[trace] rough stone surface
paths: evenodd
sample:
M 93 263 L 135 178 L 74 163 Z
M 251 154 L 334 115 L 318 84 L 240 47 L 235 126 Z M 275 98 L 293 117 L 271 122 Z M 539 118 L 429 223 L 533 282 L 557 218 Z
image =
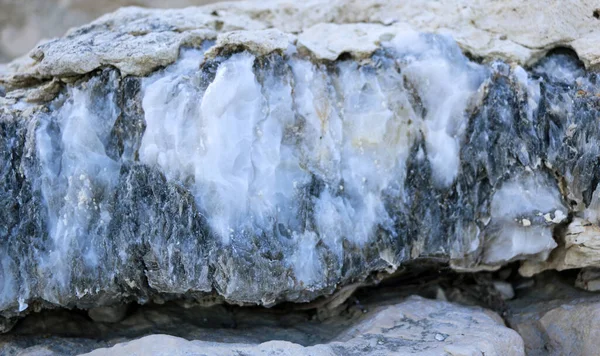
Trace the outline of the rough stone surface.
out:
M 380 271 L 392 271 L 405 262 L 419 258 L 437 258 L 464 269 L 497 268 L 509 262 L 546 263 L 566 244 L 578 219 L 597 223 L 597 170 L 600 87 L 589 56 L 582 64 L 573 54 L 553 53 L 528 69 L 501 61 L 472 62 L 448 36 L 418 32 L 404 24 L 385 25 L 376 16 L 400 14 L 402 3 L 327 3 L 337 22 L 353 22 L 348 9 L 365 6 L 357 15 L 373 24 L 319 24 L 325 13 L 309 15 L 316 2 L 302 4 L 242 3 L 176 10 L 123 9 L 33 49 L 30 60 L 22 59 L 4 68 L 0 113 L 1 182 L 0 239 L 2 286 L 0 305 L 4 325 L 11 325 L 17 315 L 44 307 L 94 308 L 116 304 L 188 298 L 201 301 L 213 294 L 231 303 L 272 305 L 284 301 L 307 302 L 347 286 L 378 281 Z M 535 58 L 533 50 L 523 59 L 506 49 L 499 57 L 523 63 Z M 569 34 L 577 40 L 597 30 L 581 26 Z M 560 38 L 569 26 L 555 26 L 548 36 Z M 536 54 L 545 53 L 555 42 L 540 41 Z M 466 38 L 454 33 L 464 50 Z M 583 4 L 567 11 L 588 11 Z
M 599 322 L 600 304 L 600 296 L 573 288 L 572 281 L 562 279 L 554 274 L 543 274 L 537 280 L 537 285 L 522 291 L 522 295 L 509 303 L 512 312 L 507 316 L 508 325 L 519 333 L 524 340 L 526 353 L 531 356 L 544 355 L 575 355 L 590 356 L 598 354 L 598 344 L 600 328 Z
M 516 332 L 504 326 L 500 318 L 491 312 L 476 308 L 463 307 L 444 302 L 432 301 L 417 297 L 413 297 L 399 304 L 378 308 L 368 313 L 370 314 L 328 343 L 309 346 L 302 346 L 291 342 L 281 341 L 270 341 L 256 345 L 246 344 L 229 344 L 201 341 L 188 341 L 184 339 L 165 335 L 154 335 L 116 345 L 107 349 L 98 349 L 85 355 L 93 356 L 112 355 L 222 355 L 338 355 L 364 354 L 439 355 L 444 354 L 456 356 L 463 355 L 524 355 L 523 341 Z
M 570 269 L 600 266 L 600 227 L 581 218 L 576 217 L 568 225 L 560 246 L 554 250 L 547 260 L 543 261 L 528 261 L 523 264 L 520 269 L 520 273 L 525 276 L 532 276 L 545 270 L 552 269 L 560 271 Z
M 25 76 L 38 77 L 84 73 L 102 65 L 110 64 L 119 67 L 126 74 L 146 74 L 155 69 L 175 61 L 179 46 L 194 43 L 203 38 L 217 36 L 212 31 L 247 30 L 275 28 L 288 33 L 299 34 L 308 47 L 314 49 L 317 57 L 333 59 L 340 50 L 354 51 L 362 55 L 376 49 L 375 45 L 382 40 L 377 34 L 385 34 L 384 39 L 394 35 L 396 24 L 408 25 L 418 31 L 443 33 L 452 36 L 464 50 L 476 57 L 502 59 L 520 64 L 532 64 L 550 50 L 559 47 L 573 48 L 587 67 L 597 66 L 600 59 L 600 51 L 593 45 L 599 39 L 598 19 L 593 15 L 598 6 L 594 0 L 585 0 L 568 7 L 558 0 L 552 0 L 523 3 L 515 0 L 502 2 L 465 0 L 425 1 L 414 4 L 400 1 L 364 0 L 349 1 L 345 0 L 328 1 L 316 0 L 297 2 L 271 0 L 259 2 L 219 3 L 203 7 L 171 11 L 159 10 L 125 9 L 96 21 L 78 32 L 71 31 L 64 39 L 41 45 L 29 54 L 37 61 L 29 64 L 27 70 L 20 66 L 17 80 Z M 322 32 L 327 27 L 336 30 L 338 40 L 332 37 L 333 32 Z M 330 24 L 359 23 L 368 23 L 341 27 Z M 366 34 L 360 27 L 369 28 Z
M 591 1 L 557 12 L 549 6 L 542 20 L 530 14 L 551 3 L 521 4 L 521 15 L 505 20 L 513 1 L 482 4 L 447 2 L 302 2 L 268 2 L 223 4 L 180 10 L 123 9 L 35 48 L 30 54 L 0 69 L 0 205 L 0 323 L 5 330 L 23 313 L 56 306 L 87 309 L 131 302 L 145 303 L 184 298 L 201 302 L 212 296 L 230 303 L 272 305 L 285 301 L 306 302 L 339 291 L 344 295 L 360 284 L 378 282 L 381 271 L 394 272 L 402 263 L 432 257 L 461 269 L 497 269 L 511 261 L 526 261 L 523 266 L 552 263 L 561 250 L 577 245 L 593 255 L 595 235 L 571 233 L 579 221 L 598 224 L 598 155 L 600 94 L 593 50 L 580 51 L 575 44 L 598 35 Z M 572 46 L 576 53 L 553 52 L 539 59 L 555 46 Z M 463 52 L 486 60 L 474 63 Z M 546 30 L 524 32 L 533 25 Z
M 600 268 L 585 268 L 581 269 L 577 277 L 575 284 L 576 287 L 586 290 L 591 291 L 600 291 Z
M 69 28 L 79 26 L 92 21 L 105 13 L 114 11 L 123 6 L 135 6 L 180 8 L 188 6 L 206 4 L 215 1 L 207 0 L 171 0 L 167 2 L 156 0 L 104 0 L 100 1 L 88 0 L 34 0 L 30 1 L 12 0 L 0 0 L 0 62 L 7 62 L 12 59 L 26 54 L 39 42 L 63 35 Z

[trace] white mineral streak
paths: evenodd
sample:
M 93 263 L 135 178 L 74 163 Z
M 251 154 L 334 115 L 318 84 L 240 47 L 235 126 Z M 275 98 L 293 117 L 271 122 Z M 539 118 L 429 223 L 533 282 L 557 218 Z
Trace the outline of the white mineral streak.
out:
M 93 269 L 100 263 L 101 255 L 104 251 L 96 251 L 94 247 L 96 239 L 101 239 L 110 220 L 110 214 L 102 200 L 114 188 L 119 175 L 120 163 L 113 160 L 106 155 L 105 149 L 110 132 L 119 113 L 114 101 L 113 92 L 104 98 L 99 98 L 84 88 L 70 88 L 68 95 L 68 99 L 58 111 L 55 118 L 45 117 L 37 131 L 38 152 L 42 166 L 42 194 L 48 208 L 49 219 L 48 228 L 53 247 L 46 259 L 40 263 L 43 269 L 53 277 L 46 280 L 50 285 L 45 290 L 44 298 L 49 301 L 55 301 L 56 295 L 71 282 L 73 257 L 81 258 L 86 267 Z M 57 136 L 50 133 L 59 129 L 60 146 L 50 141 Z M 62 151 L 56 151 L 57 146 L 62 147 Z M 93 225 L 97 230 L 89 230 Z M 100 222 L 96 225 L 92 224 L 96 221 Z
M 294 249 L 288 260 L 300 282 L 315 283 L 325 277 L 317 245 L 322 244 L 340 261 L 343 257 L 343 240 L 363 247 L 382 228 L 395 237 L 394 219 L 384 205 L 391 200 L 402 206 L 412 198 L 403 196 L 407 160 L 411 149 L 423 139 L 415 158 L 429 161 L 434 183 L 441 188 L 450 188 L 459 172 L 460 154 L 471 103 L 482 95 L 478 89 L 489 74 L 483 67 L 468 60 L 449 37 L 418 34 L 404 25 L 330 24 L 315 25 L 299 35 L 296 49 L 295 37 L 275 29 L 264 29 L 256 23 L 248 23 L 249 30 L 235 31 L 235 17 L 231 15 L 228 30 L 218 37 L 216 44 L 205 41 L 201 49 L 183 50 L 177 62 L 143 80 L 143 103 L 146 125 L 139 152 L 140 161 L 158 169 L 170 180 L 184 185 L 194 195 L 199 211 L 207 217 L 211 229 L 226 246 L 233 240 L 261 236 L 265 230 L 287 238 Z M 121 166 L 104 153 L 108 133 L 118 115 L 112 96 L 93 103 L 90 89 L 69 87 L 69 99 L 57 112 L 57 118 L 45 120 L 38 131 L 38 149 L 44 172 L 42 190 L 50 215 L 48 227 L 54 248 L 44 265 L 61 288 L 72 279 L 71 264 L 60 261 L 75 250 L 86 268 L 93 268 L 104 253 L 95 249 L 95 240 L 103 231 L 89 231 L 92 222 L 100 221 L 99 229 L 105 229 L 110 217 L 103 203 L 103 193 L 114 188 Z M 550 227 L 566 218 L 559 192 L 533 177 L 505 183 L 493 198 L 491 210 L 492 241 L 479 241 L 479 234 L 464 239 L 473 251 L 483 249 L 483 264 L 492 265 L 523 258 L 545 259 L 556 246 Z M 539 79 L 531 79 L 523 69 L 514 66 L 515 75 L 530 101 L 528 116 L 533 117 L 540 96 Z M 136 20 L 140 10 L 128 9 L 117 14 L 130 35 L 138 36 L 144 21 Z M 122 73 L 144 73 L 147 54 L 131 54 L 140 61 L 123 61 L 119 67 Z M 281 61 L 284 74 L 257 66 L 256 57 L 276 52 L 281 56 L 269 61 Z M 175 11 L 165 13 L 178 19 L 174 26 L 180 30 L 206 23 L 207 19 L 194 20 Z M 208 84 L 200 66 L 207 58 L 219 62 L 214 79 Z M 151 67 L 169 63 L 168 51 L 152 57 Z M 248 50 L 223 59 L 218 57 L 225 48 L 239 49 L 241 45 Z M 336 39 L 330 35 L 338 30 L 358 41 L 356 45 Z M 370 57 L 381 47 L 390 57 L 361 62 L 356 59 Z M 61 151 L 50 140 L 52 129 L 60 131 Z M 315 60 L 336 60 L 347 51 L 354 59 L 327 64 Z M 307 191 L 312 184 L 322 184 L 314 198 Z M 42 61 L 37 70 L 51 67 L 60 71 L 61 67 Z M 577 77 L 576 73 L 565 71 L 554 75 Z M 97 63 L 120 62 L 110 56 Z M 543 71 L 554 70 L 551 61 Z M 56 300 L 52 291 L 45 299 Z M 545 225 L 539 216 L 549 216 Z M 158 21 L 157 14 L 145 13 Z M 181 37 L 171 43 L 183 44 Z
M 483 262 L 487 264 L 495 264 L 517 259 L 525 258 L 541 260 L 547 259 L 549 254 L 557 245 L 552 236 L 552 227 L 548 224 L 531 224 L 531 217 L 549 214 L 553 218 L 549 222 L 560 223 L 567 215 L 559 209 L 565 209 L 562 204 L 559 191 L 537 177 L 528 176 L 506 182 L 494 195 L 491 205 L 491 213 L 492 223 L 501 225 L 496 237 L 486 245 Z M 524 223 L 525 220 L 530 223 Z M 527 215 L 529 219 L 525 219 Z
M 409 31 L 393 38 L 391 45 L 401 53 L 409 53 L 411 59 L 403 72 L 406 80 L 416 88 L 424 106 L 427 110 L 423 131 L 426 139 L 428 156 L 431 163 L 436 183 L 442 186 L 447 186 L 452 183 L 458 172 L 460 161 L 459 156 L 460 144 L 463 139 L 467 123 L 465 111 L 470 99 L 479 87 L 484 77 L 483 69 L 464 58 L 457 46 L 434 46 L 422 40 L 422 35 Z
M 354 61 L 340 61 L 334 75 L 324 67 L 297 56 L 285 61 L 291 78 L 280 78 L 267 69 L 263 83 L 258 83 L 254 68 L 255 57 L 247 53 L 235 54 L 220 64 L 213 82 L 202 93 L 198 85 L 198 73 L 202 55 L 198 52 L 186 52 L 178 63 L 146 80 L 143 105 L 147 125 L 140 150 L 140 161 L 160 168 L 167 177 L 187 184 L 195 196 L 200 210 L 206 213 L 212 229 L 226 245 L 234 238 L 260 234 L 261 229 L 276 227 L 298 245 L 290 260 L 300 279 L 308 283 L 320 277 L 316 247 L 320 239 L 338 257 L 342 257 L 342 241 L 346 239 L 360 245 L 366 243 L 379 226 L 393 232 L 393 223 L 384 206 L 384 191 L 393 187 L 395 192 L 401 192 L 406 174 L 405 162 L 416 139 L 423 133 L 436 182 L 444 187 L 450 185 L 458 173 L 459 149 L 466 123 L 465 111 L 469 101 L 485 77 L 485 73 L 477 64 L 469 63 L 450 39 L 437 39 L 408 32 L 402 37 L 397 37 L 388 46 L 402 58 L 401 73 L 393 66 L 377 69 L 361 66 Z M 313 227 L 308 226 L 301 214 L 300 200 L 314 177 L 327 186 L 312 203 L 315 219 Z M 427 114 L 423 117 L 411 104 L 405 81 L 416 91 Z M 387 192 L 395 199 L 406 200 L 400 193 Z
M 8 251 L 2 251 L 0 255 L 0 308 L 8 308 L 13 306 L 15 300 L 18 298 L 19 294 L 28 296 L 29 292 L 29 288 L 25 285 L 26 291 L 18 291 L 18 283 L 14 275 L 10 273 L 7 273 L 14 265 Z

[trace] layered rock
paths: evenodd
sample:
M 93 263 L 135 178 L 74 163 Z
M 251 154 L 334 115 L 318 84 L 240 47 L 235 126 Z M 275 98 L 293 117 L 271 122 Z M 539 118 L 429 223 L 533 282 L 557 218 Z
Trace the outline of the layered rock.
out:
M 199 8 L 171 11 L 143 10 L 142 18 L 159 26 L 162 38 L 178 36 L 199 28 L 208 28 L 219 31 L 277 28 L 287 33 L 301 34 L 316 25 L 332 24 L 367 23 L 387 26 L 399 23 L 407 24 L 423 32 L 445 33 L 452 36 L 464 50 L 479 58 L 499 58 L 526 64 L 532 64 L 550 50 L 558 46 L 573 48 L 586 65 L 597 65 L 600 52 L 595 45 L 600 35 L 597 24 L 599 20 L 598 3 L 593 0 L 583 0 L 569 6 L 558 0 L 546 0 L 529 3 L 513 0 L 499 2 L 493 1 L 459 0 L 426 1 L 414 3 L 377 0 L 338 0 L 330 1 L 314 0 L 299 2 L 280 0 L 268 0 L 259 2 L 222 2 Z M 5 27 L 0 35 L 8 48 L 3 49 L 9 54 L 17 55 L 26 51 L 36 42 L 28 39 L 60 35 L 71 26 L 77 26 L 89 21 L 107 11 L 111 11 L 120 6 L 132 5 L 158 7 L 181 7 L 205 3 L 211 0 L 174 0 L 167 4 L 156 0 L 114 0 L 99 2 L 87 0 L 21 2 L 13 0 L 1 0 L 0 5 L 0 21 Z M 321 42 L 328 36 L 335 40 L 335 32 L 318 31 L 307 31 Z M 117 33 L 125 27 L 134 28 L 116 20 L 110 28 Z M 108 47 L 128 39 L 123 33 L 118 42 L 105 42 Z M 132 31 L 127 34 L 145 34 L 146 27 L 140 32 Z M 28 25 L 23 31 L 18 30 L 24 23 Z M 358 36 L 372 36 L 359 31 Z M 95 47 L 102 44 L 97 40 Z
M 34 49 L 29 60 L 16 61 L 3 69 L 0 106 L 2 181 L 0 219 L 0 311 L 6 319 L 40 307 L 61 306 L 87 309 L 112 304 L 183 298 L 201 301 L 212 293 L 231 303 L 272 305 L 283 301 L 306 302 L 348 285 L 357 285 L 414 259 L 434 258 L 460 269 L 494 269 L 516 260 L 545 263 L 575 216 L 590 219 L 596 206 L 600 95 L 593 52 L 580 51 L 579 55 L 552 53 L 527 71 L 516 62 L 472 62 L 449 36 L 417 32 L 407 24 L 317 24 L 313 16 L 306 27 L 287 29 L 286 13 L 262 18 L 254 7 L 242 2 L 224 16 L 218 7 L 159 11 L 127 8 Z M 512 46 L 501 57 L 528 63 L 550 50 L 549 43 L 520 57 Z M 458 39 L 471 54 L 488 56 L 487 50 L 469 47 L 470 40 Z M 592 30 L 582 38 L 598 35 Z

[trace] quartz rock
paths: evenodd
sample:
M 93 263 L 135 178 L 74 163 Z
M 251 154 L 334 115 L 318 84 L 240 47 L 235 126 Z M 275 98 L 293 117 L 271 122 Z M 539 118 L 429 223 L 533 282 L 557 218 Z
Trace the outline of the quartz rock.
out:
M 297 22 L 284 23 L 286 10 L 273 18 L 256 12 L 266 4 L 238 3 L 226 14 L 217 6 L 176 10 L 123 9 L 33 49 L 30 60 L 19 60 L 1 70 L 0 109 L 0 315 L 7 320 L 42 307 L 92 308 L 129 303 L 182 299 L 201 300 L 213 294 L 230 303 L 270 305 L 284 301 L 306 302 L 377 278 L 378 271 L 392 272 L 405 262 L 432 258 L 460 269 L 496 269 L 509 262 L 547 263 L 564 239 L 564 227 L 580 218 L 592 219 L 597 203 L 600 90 L 590 57 L 578 59 L 573 53 L 552 53 L 527 70 L 518 65 L 488 58 L 481 63 L 470 60 L 450 36 L 421 32 L 402 24 L 343 24 L 307 16 L 307 24 L 293 30 Z M 517 62 L 525 63 L 550 49 L 546 42 Z M 383 15 L 372 6 L 365 16 Z M 330 36 L 332 29 L 348 44 Z

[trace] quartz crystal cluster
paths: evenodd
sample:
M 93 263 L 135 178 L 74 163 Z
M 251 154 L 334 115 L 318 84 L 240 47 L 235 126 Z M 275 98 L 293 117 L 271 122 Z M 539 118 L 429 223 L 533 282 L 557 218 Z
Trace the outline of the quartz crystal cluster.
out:
M 513 261 L 542 265 L 563 242 L 565 229 L 574 218 L 598 224 L 600 83 L 594 70 L 586 70 L 573 53 L 551 53 L 529 68 L 497 60 L 470 60 L 450 36 L 418 32 L 401 26 L 359 24 L 318 26 L 297 37 L 274 29 L 225 32 L 217 37 L 205 30 L 185 32 L 144 18 L 141 10 L 126 9 L 116 15 L 141 21 L 119 41 L 116 29 L 116 17 L 106 17 L 32 51 L 32 63 L 0 75 L 0 314 L 7 319 L 41 307 L 65 306 L 85 309 L 117 303 L 159 301 L 180 298 L 202 301 L 212 295 L 231 303 L 272 305 L 282 301 L 306 302 L 414 260 L 430 258 L 449 263 L 458 270 L 494 269 Z M 325 49 L 315 38 L 332 36 L 330 30 L 353 44 L 330 41 Z M 168 21 L 176 27 L 181 19 L 173 14 Z M 150 48 L 140 55 L 134 48 Z

